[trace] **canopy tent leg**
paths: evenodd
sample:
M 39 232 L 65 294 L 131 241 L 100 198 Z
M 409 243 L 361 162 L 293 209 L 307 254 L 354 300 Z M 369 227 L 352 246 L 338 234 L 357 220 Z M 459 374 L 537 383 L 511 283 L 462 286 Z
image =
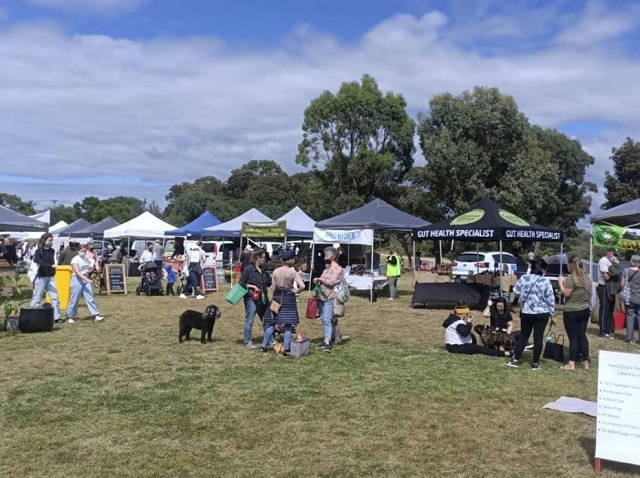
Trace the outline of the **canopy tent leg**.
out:
M 590 265 L 589 276 L 593 281 L 592 273 L 593 255 L 593 224 L 591 224 L 591 229 L 589 239 L 589 261 Z
M 313 241 L 312 244 L 311 259 L 310 263 L 309 278 L 309 291 L 311 291 L 312 285 L 314 267 L 315 257 L 315 241 Z
M 439 252 L 440 260 L 439 267 L 440 265 L 440 270 L 442 270 L 443 264 L 443 257 L 442 246 L 442 242 L 443 241 L 439 240 Z
M 499 242 L 500 260 L 499 279 L 499 288 L 500 286 L 499 292 L 501 298 L 503 294 L 503 242 L 501 239 Z
M 416 270 L 416 245 L 415 240 L 412 239 L 412 263 L 413 265 L 412 268 L 415 276 Z
M 373 303 L 374 289 L 374 280 L 373 271 L 372 269 L 371 273 L 370 298 L 370 303 Z M 374 252 L 375 238 L 375 234 L 376 233 L 372 234 L 371 253 L 371 260 L 370 264 L 373 269 L 374 259 Z

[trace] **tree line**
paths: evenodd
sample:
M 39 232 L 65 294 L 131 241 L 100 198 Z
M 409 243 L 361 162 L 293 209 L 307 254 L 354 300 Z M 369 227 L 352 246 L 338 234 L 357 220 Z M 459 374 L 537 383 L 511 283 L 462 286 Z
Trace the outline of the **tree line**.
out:
M 482 198 L 488 197 L 527 220 L 563 229 L 570 235 L 575 234 L 577 221 L 589 213 L 591 202 L 589 193 L 598 191 L 596 185 L 585 180 L 586 168 L 594 163 L 594 158 L 585 152 L 579 142 L 557 131 L 532 124 L 511 96 L 502 94 L 497 88 L 476 87 L 459 95 L 444 92 L 431 98 L 426 111 L 418 114 L 415 122 L 408 113 L 406 101 L 401 94 L 381 91 L 374 77 L 365 74 L 361 80 L 343 83 L 336 92 L 324 91 L 304 111 L 302 135 L 295 161 L 308 170 L 290 175 L 274 160 L 254 159 L 231 171 L 226 182 L 211 175 L 172 185 L 166 196 L 167 204 L 163 211 L 156 203 L 137 198 L 120 196 L 106 199 L 87 197 L 71 206 L 59 206 L 52 209 L 52 222 L 63 220 L 69 222 L 82 217 L 93 223 L 110 216 L 122 223 L 147 210 L 177 226 L 190 222 L 207 209 L 224 222 L 254 207 L 275 219 L 298 205 L 316 220 L 321 220 L 360 206 L 377 197 L 416 216 L 435 222 L 465 209 Z M 612 150 L 613 172 L 607 174 L 604 183 L 608 208 L 636 198 L 636 186 L 640 177 L 640 144 L 628 138 L 622 146 Z M 35 213 L 34 203 L 13 195 L 0 194 L 0 202 L 24 213 Z M 416 137 L 426 164 L 416 167 Z

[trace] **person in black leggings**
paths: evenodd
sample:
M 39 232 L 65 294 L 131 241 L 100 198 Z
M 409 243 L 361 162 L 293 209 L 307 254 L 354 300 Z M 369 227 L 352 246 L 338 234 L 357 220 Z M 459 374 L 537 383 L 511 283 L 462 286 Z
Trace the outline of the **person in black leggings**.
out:
M 472 355 L 477 354 L 502 357 L 507 356 L 511 356 L 509 352 L 500 351 L 490 348 L 477 345 L 475 337 L 472 332 L 472 324 L 473 318 L 470 314 L 469 306 L 463 301 L 459 301 L 455 309 L 455 313 L 451 314 L 442 324 L 445 329 L 445 344 L 447 351 L 451 353 Z
M 530 273 L 524 275 L 519 279 L 514 288 L 514 293 L 522 298 L 521 315 L 521 334 L 514 351 L 513 358 L 506 364 L 511 367 L 519 367 L 520 359 L 531 334 L 533 332 L 534 340 L 532 370 L 541 370 L 539 359 L 542 353 L 544 331 L 549 319 L 555 313 L 555 296 L 551 284 L 545 276 L 547 264 L 543 259 L 532 260 Z

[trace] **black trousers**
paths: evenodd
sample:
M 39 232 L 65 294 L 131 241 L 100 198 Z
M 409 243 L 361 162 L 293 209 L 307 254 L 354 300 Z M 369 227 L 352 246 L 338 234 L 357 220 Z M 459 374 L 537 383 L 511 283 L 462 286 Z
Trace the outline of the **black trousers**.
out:
M 613 300 L 608 297 L 605 286 L 600 284 L 597 288 L 597 293 L 599 301 L 599 331 L 600 335 L 611 334 L 614 332 L 613 327 L 613 315 L 615 303 L 615 297 Z
M 470 355 L 479 354 L 491 356 L 501 357 L 505 357 L 505 352 L 496 350 L 494 349 L 477 345 L 476 341 L 475 336 L 471 335 L 473 343 L 468 344 L 454 345 L 450 344 L 446 344 L 446 348 L 448 352 L 456 354 L 465 354 Z
M 586 332 L 590 317 L 590 312 L 588 308 L 581 311 L 571 312 L 564 311 L 563 316 L 563 320 L 569 341 L 569 360 L 574 361 L 578 360 L 579 355 L 582 355 L 583 360 L 589 360 L 589 344 L 587 339 Z
M 174 283 L 167 283 L 166 288 L 166 294 L 164 295 L 175 295 L 173 284 Z
M 538 363 L 542 352 L 544 331 L 549 319 L 549 314 L 529 314 L 521 313 L 521 334 L 512 357 L 519 360 L 533 331 L 534 348 L 533 346 L 533 363 Z

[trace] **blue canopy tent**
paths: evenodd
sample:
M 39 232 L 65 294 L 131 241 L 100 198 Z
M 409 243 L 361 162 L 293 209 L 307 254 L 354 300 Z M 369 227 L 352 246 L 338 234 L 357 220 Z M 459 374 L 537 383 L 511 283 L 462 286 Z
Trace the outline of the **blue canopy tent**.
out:
M 214 215 L 210 211 L 206 210 L 197 218 L 191 222 L 179 228 L 173 230 L 165 231 L 165 236 L 195 236 L 212 235 L 210 234 L 204 234 L 203 230 L 207 228 L 219 225 L 222 222 Z
M 312 238 L 315 224 L 315 221 L 304 212 L 300 207 L 296 206 L 284 215 L 277 219 L 277 221 L 286 221 L 287 227 L 287 238 Z
M 106 230 L 117 226 L 121 224 L 110 216 L 92 225 L 91 225 L 82 229 L 74 231 L 72 233 L 74 237 L 103 237 L 105 229 Z
M 81 218 L 70 224 L 64 228 L 58 231 L 59 236 L 71 236 L 71 234 L 75 234 L 77 232 L 92 226 L 92 224 L 86 220 Z
M 315 242 L 326 242 L 329 237 L 343 238 L 332 242 L 345 242 L 348 235 L 340 234 L 339 231 L 354 230 L 370 231 L 370 234 L 364 235 L 354 234 L 352 243 L 362 244 L 361 238 L 370 236 L 371 254 L 371 264 L 374 264 L 374 231 L 393 232 L 402 232 L 411 233 L 414 229 L 428 226 L 430 223 L 400 210 L 380 199 L 376 198 L 367 204 L 358 208 L 315 224 L 314 235 L 314 245 L 312 249 L 312 258 L 315 251 Z M 373 281 L 370 290 L 370 296 L 373 301 Z

